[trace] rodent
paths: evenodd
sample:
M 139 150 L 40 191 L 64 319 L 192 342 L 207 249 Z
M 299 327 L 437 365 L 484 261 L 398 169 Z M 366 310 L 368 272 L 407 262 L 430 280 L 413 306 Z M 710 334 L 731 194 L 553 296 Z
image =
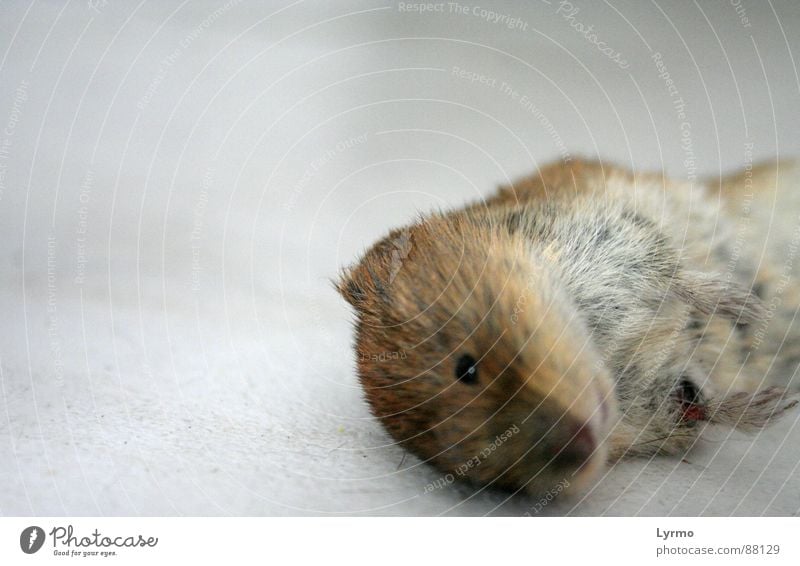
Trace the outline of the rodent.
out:
M 800 267 L 800 167 L 798 162 L 767 163 L 724 178 L 689 183 L 673 180 L 660 173 L 641 173 L 595 161 L 556 162 L 483 200 L 456 210 L 425 215 L 374 244 L 335 284 L 354 309 L 357 371 L 371 409 L 395 440 L 442 471 L 474 483 L 539 494 L 566 480 L 572 493 L 590 486 L 613 460 L 633 456 L 685 453 L 708 422 L 756 431 L 797 403 L 795 370 L 800 362 L 800 321 L 794 319 L 800 300 Z

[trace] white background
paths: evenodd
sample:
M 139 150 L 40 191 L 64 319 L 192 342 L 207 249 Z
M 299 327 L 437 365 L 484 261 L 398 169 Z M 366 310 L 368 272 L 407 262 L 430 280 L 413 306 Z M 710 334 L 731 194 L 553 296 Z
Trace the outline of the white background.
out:
M 557 2 L 463 4 L 469 13 L 407 13 L 391 2 L 3 2 L 0 10 L 0 194 L 0 515 L 525 514 L 536 501 L 456 486 L 423 494 L 439 473 L 397 448 L 369 415 L 354 374 L 350 312 L 328 281 L 375 239 L 422 211 L 463 204 L 559 156 L 589 156 L 640 168 L 663 168 L 680 179 L 742 168 L 750 143 L 755 161 L 800 154 L 800 81 L 795 63 L 800 57 L 800 7 L 787 2 L 725 2 L 577 2 L 571 20 Z M 615 466 L 586 497 L 544 506 L 542 515 L 793 515 L 800 511 L 800 427 L 797 412 L 756 439 L 719 429 L 706 431 L 705 439 L 688 458 L 632 461 Z M 659 51 L 688 113 L 684 125 L 651 56 Z M 574 28 L 586 25 L 627 63 L 623 69 Z M 482 7 L 521 21 L 515 30 L 482 18 Z M 486 76 L 487 85 L 457 77 L 453 67 Z M 503 83 L 536 106 L 525 106 L 500 87 Z

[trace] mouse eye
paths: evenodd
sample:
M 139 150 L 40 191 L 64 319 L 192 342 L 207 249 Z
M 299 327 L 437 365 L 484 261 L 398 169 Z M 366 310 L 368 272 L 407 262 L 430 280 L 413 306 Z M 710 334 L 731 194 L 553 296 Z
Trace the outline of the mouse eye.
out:
M 681 411 L 680 416 L 681 421 L 689 424 L 702 420 L 706 420 L 706 408 L 701 394 L 697 387 L 687 378 L 683 377 L 679 382 L 676 390 L 674 396 L 678 402 Z
M 465 383 L 470 384 L 478 383 L 478 372 L 475 359 L 467 353 L 459 357 L 456 364 L 455 375 L 457 379 Z

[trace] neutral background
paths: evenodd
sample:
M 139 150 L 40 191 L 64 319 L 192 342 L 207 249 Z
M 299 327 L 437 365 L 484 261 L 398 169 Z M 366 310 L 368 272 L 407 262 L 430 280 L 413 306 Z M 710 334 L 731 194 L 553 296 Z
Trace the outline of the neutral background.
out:
M 423 493 L 440 474 L 397 448 L 369 415 L 354 374 L 350 312 L 328 281 L 376 238 L 422 211 L 462 204 L 557 157 L 591 156 L 643 168 L 664 168 L 681 180 L 740 168 L 748 161 L 800 154 L 800 79 L 800 6 L 791 2 L 587 2 L 498 2 L 442 4 L 442 13 L 409 13 L 396 2 L 92 2 L 3 2 L 0 12 L 0 492 L 0 513 L 48 515 L 477 514 L 525 514 L 536 501 L 454 486 Z M 714 428 L 687 458 L 632 461 L 615 466 L 587 496 L 546 506 L 540 514 L 790 515 L 800 513 L 800 424 L 794 414 L 756 439 Z M 514 29 L 482 17 L 483 8 L 520 21 Z M 579 31 L 588 27 L 619 59 L 614 61 Z M 659 52 L 676 90 L 672 94 L 654 59 Z M 486 77 L 482 83 L 459 77 L 460 70 Z

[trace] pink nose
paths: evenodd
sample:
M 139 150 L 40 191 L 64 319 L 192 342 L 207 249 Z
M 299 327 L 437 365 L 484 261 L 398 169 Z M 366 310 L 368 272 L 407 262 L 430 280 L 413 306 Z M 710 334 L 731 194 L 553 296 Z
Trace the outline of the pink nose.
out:
M 554 462 L 557 466 L 562 467 L 579 468 L 589 460 L 594 452 L 596 445 L 589 426 L 584 426 L 574 429 L 573 433 L 567 437 L 567 442 L 555 457 Z

